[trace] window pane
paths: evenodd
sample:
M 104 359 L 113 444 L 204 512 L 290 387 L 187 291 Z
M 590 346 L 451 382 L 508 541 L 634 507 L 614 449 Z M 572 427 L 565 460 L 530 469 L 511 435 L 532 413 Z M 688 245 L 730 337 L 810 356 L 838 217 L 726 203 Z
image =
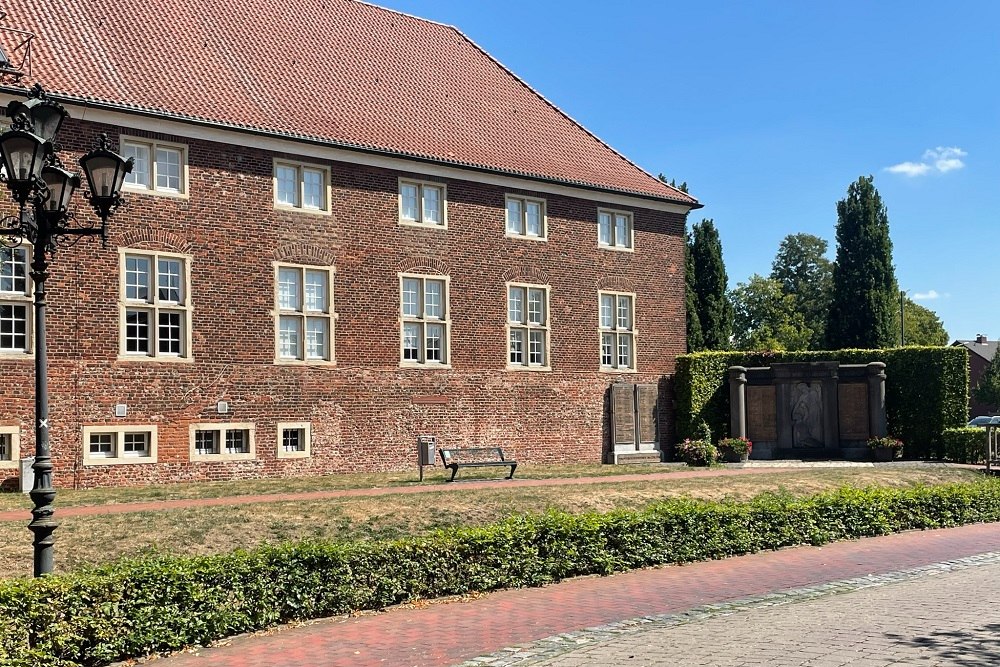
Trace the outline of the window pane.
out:
M 158 322 L 158 351 L 165 354 L 180 355 L 182 347 L 181 332 L 181 314 L 174 312 L 160 312 Z
M 195 432 L 195 453 L 202 455 L 220 454 L 219 445 L 218 431 L 206 431 L 200 430 Z
M 420 279 L 405 278 L 403 281 L 402 302 L 403 316 L 420 317 L 418 298 L 420 290 Z
M 126 272 L 125 283 L 126 298 L 134 300 L 149 301 L 150 297 L 149 289 L 150 285 L 150 259 L 146 257 L 132 256 L 126 256 L 125 263 Z
M 444 358 L 443 352 L 444 346 L 444 329 L 442 325 L 438 324 L 427 324 L 426 347 L 426 353 L 425 360 L 428 362 L 437 362 L 444 363 Z
M 150 151 L 149 147 L 130 143 L 122 142 L 121 146 L 122 150 L 122 154 L 126 159 L 133 158 L 134 164 L 131 173 L 126 174 L 124 183 L 148 188 L 151 187 L 149 156 L 150 158 Z
M 602 294 L 600 298 L 600 328 L 613 328 L 614 322 L 614 296 L 612 295 Z
M 294 206 L 298 206 L 298 171 L 295 167 L 281 166 L 276 166 L 276 191 L 277 202 L 283 205 Z
M 605 245 L 610 245 L 611 241 L 611 218 L 610 214 L 604 213 L 599 213 L 599 243 Z
M 150 331 L 149 312 L 138 310 L 126 310 L 126 352 L 148 354 L 150 350 Z
M 537 202 L 527 202 L 526 207 L 526 221 L 527 235 L 532 236 L 542 236 L 542 222 L 541 205 Z
M 302 429 L 282 429 L 282 449 L 286 452 L 296 452 L 305 451 L 305 441 L 304 434 Z
M 529 335 L 529 365 L 544 365 L 545 331 L 531 331 Z
M 442 301 L 443 283 L 435 280 L 425 280 L 425 316 L 429 318 L 443 319 L 443 306 Z
M 409 361 L 420 361 L 419 351 L 420 349 L 420 325 L 413 323 L 407 323 L 403 325 L 403 359 Z
M 280 316 L 279 321 L 279 357 L 289 359 L 296 359 L 301 358 L 300 348 L 301 344 L 301 321 L 300 317 L 294 316 Z
M 328 359 L 329 320 L 325 318 L 308 318 L 306 332 L 306 356 L 310 359 Z
M 524 364 L 524 330 L 520 329 L 512 329 L 510 332 L 510 364 Z
M 0 250 L 0 291 L 21 294 L 27 294 L 27 250 L 23 248 L 5 248 Z
M 298 269 L 288 268 L 279 268 L 278 283 L 278 308 L 284 310 L 300 310 L 300 286 L 301 274 Z
M 181 154 L 179 150 L 172 149 L 156 148 L 156 185 L 157 189 L 169 190 L 179 192 L 181 188 Z
M 508 199 L 506 204 L 507 218 L 507 231 L 513 234 L 523 234 L 522 209 L 520 200 L 512 199 Z
M 532 324 L 542 325 L 545 321 L 544 312 L 544 291 L 537 289 L 528 289 L 528 321 Z
M 158 280 L 158 296 L 160 301 L 164 301 L 172 303 L 182 303 L 181 276 L 182 265 L 181 261 L 174 259 L 166 259 L 160 258 L 158 261 L 157 282 Z
M 518 287 L 511 287 L 509 291 L 508 310 L 508 318 L 511 323 L 524 324 L 524 288 Z
M 28 348 L 27 323 L 27 306 L 5 304 L 0 306 L 0 350 L 5 351 L 26 352 Z
M 303 205 L 305 208 L 320 209 L 324 209 L 323 184 L 323 172 L 315 169 L 303 169 Z
M 101 458 L 114 457 L 114 451 L 113 434 L 107 433 L 91 433 L 89 443 L 89 453 L 91 457 Z
M 422 186 L 423 196 L 423 221 L 427 223 L 438 224 L 442 223 L 441 206 L 441 192 L 440 188 L 428 186 Z
M 401 216 L 403 219 L 415 221 L 419 219 L 418 199 L 418 186 L 410 184 L 401 184 L 400 188 L 401 200 Z
M 307 270 L 305 273 L 305 299 L 304 306 L 306 311 L 327 312 L 327 283 L 328 273 L 320 271 Z
M 149 438 L 149 433 L 140 432 L 138 433 L 127 433 L 123 434 L 122 445 L 122 456 L 144 457 L 149 456 L 149 450 L 148 446 Z
M 615 246 L 620 247 L 630 247 L 630 237 L 628 221 L 628 216 L 617 214 L 615 216 Z
M 12 435 L 9 433 L 0 434 L 0 460 L 7 461 L 11 461 L 13 456 L 12 439 Z
M 249 432 L 245 430 L 226 430 L 226 443 L 225 445 L 227 454 L 242 454 L 249 453 Z
M 631 298 L 626 296 L 617 296 L 617 328 L 625 330 L 632 330 L 631 302 Z
M 631 336 L 623 334 L 618 336 L 618 368 L 632 368 L 632 344 Z
M 609 367 L 614 366 L 615 335 L 611 333 L 603 333 L 601 336 L 601 365 Z

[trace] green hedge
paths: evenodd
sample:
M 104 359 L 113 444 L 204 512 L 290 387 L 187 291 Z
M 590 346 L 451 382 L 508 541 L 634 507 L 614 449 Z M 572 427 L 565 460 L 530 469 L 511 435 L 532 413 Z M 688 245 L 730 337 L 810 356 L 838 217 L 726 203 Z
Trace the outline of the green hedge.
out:
M 944 458 L 959 463 L 979 464 L 985 462 L 987 453 L 987 434 L 986 429 L 980 428 L 962 427 L 964 428 L 945 429 L 942 436 L 944 451 Z
M 769 495 L 742 504 L 673 499 L 642 510 L 576 515 L 557 513 L 514 517 L 494 525 L 440 532 L 427 537 L 359 544 L 299 543 L 205 557 L 154 557 L 122 561 L 83 573 L 0 582 L 0 664 L 9 667 L 89 667 L 153 652 L 172 650 L 286 622 L 376 608 L 416 599 L 511 587 L 537 586 L 572 576 L 609 573 L 647 566 L 726 557 L 782 547 L 968 523 L 1000 520 L 1000 481 L 986 480 L 977 483 L 904 489 L 846 489 L 809 498 Z
M 957 347 L 906 347 L 886 350 L 852 350 L 804 352 L 701 352 L 678 357 L 674 388 L 677 406 L 676 413 L 678 439 L 693 437 L 702 421 L 707 424 L 716 439 L 730 434 L 728 368 L 732 366 L 758 367 L 787 362 L 837 361 L 843 364 L 865 364 L 875 361 L 886 362 L 886 405 L 889 433 L 905 441 L 907 456 L 940 458 L 944 455 L 941 435 L 944 429 L 963 426 L 967 418 L 968 404 L 968 379 L 967 350 Z

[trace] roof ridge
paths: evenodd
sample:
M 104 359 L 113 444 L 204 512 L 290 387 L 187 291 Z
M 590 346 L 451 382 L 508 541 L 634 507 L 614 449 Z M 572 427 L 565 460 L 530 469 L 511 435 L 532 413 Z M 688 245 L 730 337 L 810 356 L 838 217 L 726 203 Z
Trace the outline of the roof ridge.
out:
M 662 185 L 677 193 L 682 201 L 697 203 L 697 199 L 691 195 L 657 178 L 606 142 L 542 94 L 491 54 L 457 27 L 453 25 L 439 24 L 451 29 L 468 42 L 519 83 L 553 109 L 603 146 L 657 183 Z M 354 0 L 358 2 L 364 2 L 364 0 Z
M 435 25 L 447 28 L 458 29 L 453 25 L 429 19 L 391 8 L 375 4 L 366 0 L 349 0 L 357 4 L 363 5 L 418 21 Z

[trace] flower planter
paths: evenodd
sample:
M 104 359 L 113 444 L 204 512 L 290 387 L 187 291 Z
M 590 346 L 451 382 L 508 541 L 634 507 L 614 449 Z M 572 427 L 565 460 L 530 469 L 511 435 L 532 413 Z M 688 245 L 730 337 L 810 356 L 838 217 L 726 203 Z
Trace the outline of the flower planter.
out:
M 873 458 L 875 462 L 889 462 L 895 459 L 896 455 L 896 451 L 893 448 L 885 447 L 872 448 Z
M 740 454 L 735 452 L 723 451 L 721 453 L 722 461 L 729 463 L 744 463 L 748 461 L 749 454 L 747 453 Z

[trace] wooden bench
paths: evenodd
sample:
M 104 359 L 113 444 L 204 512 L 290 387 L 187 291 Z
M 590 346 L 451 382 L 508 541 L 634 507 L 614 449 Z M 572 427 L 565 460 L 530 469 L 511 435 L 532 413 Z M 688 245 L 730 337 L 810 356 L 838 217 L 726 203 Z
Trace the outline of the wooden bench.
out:
M 512 479 L 517 465 L 517 461 L 505 458 L 501 447 L 481 447 L 479 448 L 444 449 L 439 450 L 444 467 L 451 470 L 451 477 L 448 481 L 453 481 L 459 468 L 466 467 L 480 467 L 497 466 L 510 468 L 510 473 L 506 479 Z

